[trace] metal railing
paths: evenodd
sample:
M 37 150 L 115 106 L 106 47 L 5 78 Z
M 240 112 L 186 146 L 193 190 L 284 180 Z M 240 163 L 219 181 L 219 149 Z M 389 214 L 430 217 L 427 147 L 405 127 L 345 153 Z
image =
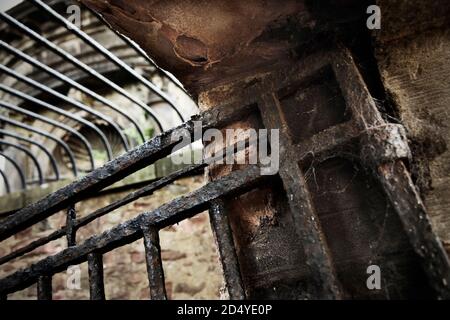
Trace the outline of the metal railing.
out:
M 10 141 L 13 134 L 28 139 L 35 140 L 32 136 L 24 137 L 23 132 L 54 141 L 69 158 L 71 171 L 76 178 L 82 166 L 84 170 L 94 170 L 98 164 L 94 160 L 94 152 L 91 139 L 84 133 L 63 122 L 61 118 L 75 122 L 94 134 L 99 140 L 109 160 L 114 158 L 111 135 L 106 135 L 97 123 L 104 123 L 110 128 L 113 135 L 118 137 L 124 152 L 145 141 L 149 136 L 148 125 L 155 126 L 153 136 L 170 128 L 152 108 L 155 102 L 164 102 L 178 119 L 179 123 L 183 123 L 186 117 L 167 94 L 123 61 L 111 51 L 70 22 L 54 9 L 60 1 L 53 1 L 50 6 L 41 1 L 28 0 L 29 11 L 39 11 L 50 18 L 49 22 L 61 27 L 74 35 L 77 41 L 86 43 L 95 54 L 116 66 L 118 71 L 129 77 L 133 83 L 140 84 L 158 99 L 146 103 L 123 88 L 123 84 L 117 84 L 115 80 L 111 80 L 75 55 L 55 43 L 51 34 L 44 34 L 16 18 L 10 13 L 0 12 L 0 18 L 11 29 L 3 29 L 3 31 L 19 32 L 23 40 L 14 42 L 8 39 L 0 40 L 0 50 L 4 53 L 3 58 L 4 62 L 0 65 L 0 73 L 17 81 L 15 85 L 0 82 L 0 90 L 3 94 L 0 108 L 8 110 L 9 114 L 5 113 L 0 115 L 0 123 L 7 125 L 9 134 L 3 134 Z M 90 88 L 79 80 L 75 80 L 22 49 L 25 40 L 60 58 L 63 62 L 75 67 L 78 71 L 99 82 L 103 88 L 118 94 L 132 104 L 127 107 L 139 108 L 146 117 L 144 127 L 142 119 L 137 119 L 133 112 L 129 112 L 112 100 Z M 90 98 L 97 103 L 109 109 L 107 114 L 103 111 L 62 93 L 56 88 L 52 87 L 18 71 L 15 67 L 17 63 L 28 65 L 61 84 L 74 89 Z M 55 135 L 52 131 L 38 128 L 39 122 L 43 122 L 52 127 L 61 129 L 81 142 L 87 153 L 89 167 L 79 165 L 72 146 Z M 151 67 L 161 71 L 145 53 L 132 41 L 110 28 L 102 18 L 87 8 L 89 15 L 107 30 L 113 31 L 113 35 L 122 41 L 126 48 L 131 49 Z M 49 159 L 53 177 L 42 177 L 38 182 L 52 181 L 62 178 L 59 162 L 54 160 L 51 150 L 41 149 L 42 142 L 36 140 L 33 144 L 39 147 L 35 150 L 30 149 L 30 141 L 14 137 L 20 140 L 20 147 L 25 148 L 35 156 L 36 150 L 41 150 Z M 12 116 L 18 115 L 38 123 L 29 125 Z M 27 178 L 27 171 L 21 168 L 21 162 L 15 161 L 14 167 L 20 167 L 21 174 Z M 184 90 L 181 85 L 168 74 L 163 73 L 178 87 Z M 128 122 L 137 134 L 129 136 Z M 115 115 L 123 121 L 119 123 L 109 115 Z M 40 114 L 42 108 L 49 112 L 49 116 Z M 5 179 L 9 192 L 14 188 Z M 23 85 L 34 90 L 22 90 Z M 79 115 L 70 111 L 82 111 Z M 30 182 L 26 180 L 25 187 Z M 41 172 L 44 176 L 49 173 Z
M 251 141 L 240 142 L 216 156 L 206 159 L 201 163 L 188 166 L 159 179 L 136 191 L 99 209 L 81 218 L 76 219 L 75 204 L 88 197 L 90 193 L 99 191 L 105 187 L 147 166 L 179 149 L 189 136 L 191 142 L 198 138 L 194 133 L 194 121 L 202 121 L 202 131 L 212 127 L 220 127 L 239 118 L 253 107 L 245 107 L 238 110 L 223 106 L 203 113 L 175 128 L 159 135 L 140 146 L 113 160 L 82 178 L 36 202 L 5 218 L 0 225 L 0 241 L 4 240 L 10 236 L 47 218 L 62 210 L 67 209 L 66 226 L 17 250 L 0 259 L 0 265 L 23 255 L 53 240 L 66 236 L 68 247 L 55 255 L 46 258 L 5 278 L 0 280 L 0 296 L 6 297 L 7 295 L 37 283 L 37 299 L 50 299 L 52 289 L 51 282 L 52 276 L 71 265 L 88 262 L 91 299 L 105 299 L 102 256 L 109 251 L 142 238 L 145 247 L 150 294 L 152 299 L 166 299 L 164 280 L 164 273 L 162 269 L 158 230 L 181 221 L 209 209 L 211 224 L 221 252 L 224 274 L 230 298 L 241 299 L 245 296 L 231 233 L 223 203 L 223 199 L 246 192 L 270 177 L 261 175 L 260 168 L 256 165 L 249 165 L 243 169 L 232 173 L 208 184 L 193 192 L 169 202 L 150 212 L 145 212 L 105 232 L 87 239 L 82 243 L 76 245 L 76 232 L 82 227 L 114 210 L 166 186 L 178 179 L 194 173 L 198 173 L 215 161 L 228 155 L 246 148 Z

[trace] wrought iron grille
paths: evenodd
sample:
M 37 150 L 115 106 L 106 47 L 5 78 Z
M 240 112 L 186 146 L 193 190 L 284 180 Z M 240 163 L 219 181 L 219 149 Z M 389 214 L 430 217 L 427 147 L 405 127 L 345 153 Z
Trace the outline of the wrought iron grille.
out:
M 80 228 L 122 206 L 157 190 L 190 173 L 202 171 L 214 159 L 204 159 L 202 163 L 184 168 L 158 180 L 82 218 L 76 218 L 75 204 L 110 185 L 170 154 L 181 141 L 191 141 L 202 138 L 194 133 L 195 121 L 202 122 L 202 129 L 221 128 L 252 113 L 258 113 L 265 129 L 280 128 L 280 169 L 278 175 L 283 184 L 287 203 L 304 250 L 304 258 L 309 269 L 308 277 L 316 286 L 315 298 L 342 298 L 341 281 L 337 276 L 335 258 L 319 221 L 321 217 L 313 202 L 313 194 L 304 170 L 313 162 L 320 163 L 329 159 L 340 158 L 351 159 L 367 168 L 378 183 L 397 218 L 407 241 L 408 249 L 420 258 L 422 269 L 437 297 L 449 298 L 450 262 L 438 237 L 434 234 L 423 203 L 412 181 L 406 166 L 410 154 L 403 127 L 398 124 L 390 123 L 383 118 L 368 90 L 349 52 L 345 48 L 337 47 L 306 58 L 296 65 L 266 73 L 258 80 L 239 87 L 239 98 L 230 100 L 183 123 L 178 127 L 166 130 L 139 146 L 114 159 L 63 188 L 3 219 L 0 225 L 0 242 L 61 210 L 67 210 L 66 226 L 1 258 L 0 263 L 5 263 L 57 238 L 66 237 L 68 247 L 60 252 L 0 280 L 0 296 L 5 299 L 9 294 L 37 283 L 38 299 L 50 299 L 52 294 L 52 276 L 70 266 L 88 261 L 91 299 L 105 299 L 102 256 L 113 249 L 142 238 L 145 249 L 150 295 L 152 299 L 166 299 L 158 233 L 160 229 L 176 223 L 209 209 L 211 226 L 217 242 L 227 290 L 231 299 L 247 298 L 225 206 L 226 202 L 271 181 L 275 177 L 262 175 L 258 165 L 250 165 L 210 182 L 196 191 L 169 202 L 150 212 L 145 212 L 107 231 L 89 238 L 81 243 L 76 243 L 76 233 Z M 297 89 L 330 78 L 337 84 L 342 100 L 343 113 L 321 126 L 300 127 L 290 122 L 289 113 L 283 107 Z M 135 74 L 120 62 L 95 45 L 94 46 L 127 72 Z M 30 0 L 42 8 L 52 10 L 38 0 Z M 236 143 L 233 151 L 248 144 Z M 79 30 L 75 34 L 89 42 Z M 4 67 L 1 69 L 11 75 L 15 75 Z M 1 15 L 7 21 L 12 22 L 11 18 Z M 138 79 L 146 83 L 145 79 L 138 75 Z
M 179 124 L 186 120 L 186 111 L 182 111 L 167 93 L 154 84 L 96 40 L 63 17 L 57 10 L 69 6 L 67 1 L 58 0 L 45 3 L 41 1 L 25 1 L 20 8 L 25 12 L 15 12 L 15 16 L 5 12 L 0 13 L 0 19 L 4 22 L 0 44 L 4 63 L 0 65 L 0 73 L 15 80 L 14 86 L 7 82 L 0 83 L 0 92 L 2 93 L 0 122 L 9 128 L 2 128 L 0 146 L 13 148 L 29 157 L 37 175 L 37 181 L 28 180 L 26 169 L 12 157 L 2 152 L 5 160 L 13 166 L 20 178 L 22 190 L 34 183 L 42 184 L 61 179 L 59 164 L 53 155 L 39 139 L 28 140 L 28 133 L 55 141 L 68 159 L 73 174 L 76 178 L 83 171 L 88 172 L 101 165 L 94 160 L 95 154 L 91 139 L 86 134 L 67 124 L 65 120 L 71 120 L 79 126 L 84 127 L 101 142 L 97 148 L 102 148 L 106 155 L 107 160 L 112 160 L 116 154 L 111 136 L 117 137 L 119 148 L 125 152 L 155 135 L 173 126 L 165 122 L 158 113 L 153 110 L 153 105 L 163 102 L 172 112 Z M 116 80 L 112 80 L 75 54 L 55 43 L 52 33 L 39 32 L 39 28 L 27 26 L 36 19 L 27 17 L 42 13 L 58 27 L 75 36 L 79 42 L 85 44 L 99 57 L 114 66 L 123 76 L 141 85 L 155 96 L 149 104 L 125 89 Z M 81 170 L 74 151 L 69 144 L 47 130 L 43 130 L 6 116 L 6 112 L 44 123 L 64 131 L 76 141 L 87 157 L 88 168 Z M 114 33 L 126 47 L 134 51 L 136 56 L 172 82 L 184 92 L 178 81 L 169 74 L 158 68 L 146 54 L 132 41 L 109 28 L 101 17 L 86 8 L 90 18 Z M 116 102 L 90 88 L 89 81 L 94 81 L 97 88 L 107 89 L 124 98 L 129 104 L 127 108 L 140 108 L 147 119 L 145 123 L 151 122 L 155 128 L 152 133 L 143 127 L 143 121 L 139 121 Z M 65 63 L 84 75 L 82 79 L 75 79 L 54 67 L 46 64 L 30 54 L 30 43 L 42 49 L 40 56 L 46 52 L 55 56 L 58 64 Z M 65 88 L 73 88 L 109 110 L 110 114 L 104 112 L 68 95 L 64 92 Z M 35 146 L 48 156 L 52 170 L 52 176 L 47 176 L 32 150 L 24 142 Z M 49 81 L 42 82 L 37 78 L 14 69 L 17 63 L 30 66 L 48 77 Z M 7 175 L 2 175 L 8 194 L 11 188 Z M 136 133 L 136 138 L 127 134 L 128 124 Z M 100 128 L 99 123 L 103 123 L 109 128 L 111 135 Z M 118 116 L 123 122 L 118 122 L 111 118 L 111 114 Z M 52 116 L 41 114 L 36 109 L 48 111 Z M 71 110 L 60 105 L 70 106 Z M 22 23 L 18 18 L 28 21 Z M 23 42 L 29 44 L 23 48 Z M 19 36 L 23 41 L 16 41 Z M 87 116 L 79 115 L 80 111 Z

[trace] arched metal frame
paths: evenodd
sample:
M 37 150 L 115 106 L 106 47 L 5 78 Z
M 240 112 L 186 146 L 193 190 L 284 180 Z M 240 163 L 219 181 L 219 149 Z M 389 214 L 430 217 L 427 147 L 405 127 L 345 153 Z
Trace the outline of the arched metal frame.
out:
M 45 109 L 74 121 L 95 132 L 105 149 L 109 160 L 113 158 L 110 138 L 95 124 L 89 120 L 83 118 L 86 113 L 107 123 L 119 137 L 125 150 L 128 151 L 130 145 L 139 140 L 145 141 L 147 133 L 139 121 L 111 100 L 99 94 L 88 88 L 84 81 L 75 81 L 61 72 L 56 70 L 42 62 L 37 58 L 26 53 L 14 45 L 0 39 L 0 47 L 10 60 L 8 64 L 0 65 L 0 72 L 13 78 L 31 88 L 43 93 L 45 97 L 49 96 L 64 103 L 64 108 L 53 102 L 47 102 L 45 98 L 37 98 L 34 93 L 30 93 L 5 84 L 0 84 L 0 90 L 25 102 Z M 42 46 L 59 56 L 64 62 L 68 62 L 85 75 L 99 81 L 108 88 L 124 97 L 134 105 L 144 110 L 146 120 L 151 118 L 155 124 L 155 134 L 171 128 L 170 122 L 162 125 L 158 113 L 151 108 L 156 103 L 166 103 L 168 108 L 175 112 L 181 123 L 185 120 L 181 112 L 166 93 L 156 86 L 149 80 L 120 59 L 108 49 L 72 24 L 65 18 L 42 1 L 32 1 L 36 8 L 50 15 L 52 19 L 88 45 L 94 52 L 106 58 L 105 62 L 114 64 L 114 69 L 124 72 L 155 95 L 156 101 L 145 103 L 139 98 L 128 92 L 114 81 L 109 79 L 62 48 L 50 41 L 46 37 L 33 30 L 7 13 L 0 12 L 0 19 L 4 21 L 10 26 L 20 31 L 22 35 L 29 37 L 35 44 Z M 51 78 L 57 80 L 58 85 L 62 83 L 64 87 L 72 88 L 84 94 L 105 107 L 110 109 L 114 116 L 120 117 L 122 126 L 115 122 L 103 112 L 98 111 L 75 98 L 69 97 L 53 87 L 36 81 L 27 74 L 21 74 L 11 68 L 17 63 L 24 63 L 46 73 L 46 79 Z M 4 101 L 0 101 L 0 107 L 59 128 L 69 133 L 79 140 L 87 151 L 92 171 L 95 167 L 92 147 L 85 134 L 61 122 L 29 110 L 28 104 L 26 108 L 19 107 L 17 103 L 12 104 Z M 74 175 L 77 175 L 77 163 L 71 148 L 66 142 L 47 131 L 42 130 L 10 118 L 5 115 L 0 115 L 0 120 L 12 126 L 26 130 L 50 139 L 63 148 L 71 163 Z M 111 29 L 103 18 L 85 6 L 90 12 L 105 26 L 122 40 L 125 45 L 132 49 L 147 62 L 170 79 L 177 87 L 186 92 L 180 83 L 171 75 L 160 69 L 142 49 L 129 39 L 115 30 Z M 52 154 L 42 142 L 37 142 L 14 130 L 2 128 L 0 132 L 7 136 L 35 145 L 49 157 L 56 179 L 60 178 L 58 164 Z M 68 111 L 67 106 L 74 107 L 85 112 L 82 117 Z M 129 124 L 138 135 L 125 133 L 123 129 Z
M 0 46 L 15 56 L 28 63 L 50 74 L 54 77 L 71 86 L 77 89 L 99 102 L 102 103 L 121 115 L 134 125 L 143 143 L 145 141 L 145 137 L 142 129 L 136 121 L 119 107 L 109 100 L 101 96 L 82 85 L 59 72 L 51 68 L 28 55 L 13 47 L 1 40 L 0 41 Z
M 6 108 L 33 118 L 47 123 L 54 126 L 62 129 L 72 134 L 78 138 L 82 143 L 85 147 L 88 153 L 90 159 L 91 169 L 94 170 L 95 166 L 92 148 L 90 144 L 86 138 L 80 133 L 76 130 L 58 121 L 27 110 L 2 101 L 0 101 L 0 107 Z
M 143 102 L 133 96 L 119 86 L 84 63 L 82 62 L 66 51 L 57 46 L 9 15 L 0 11 L 0 19 L 6 22 L 10 25 L 20 30 L 36 41 L 36 42 L 45 46 L 66 61 L 68 61 L 90 75 L 96 78 L 113 89 L 113 90 L 126 98 L 131 102 L 142 108 L 155 122 L 161 133 L 164 129 L 156 113 Z
M 111 159 L 112 155 L 111 147 L 105 135 L 96 125 L 89 121 L 81 117 L 59 108 L 52 105 L 34 97 L 26 94 L 22 92 L 0 84 L 0 90 L 1 90 L 24 100 L 41 106 L 58 114 L 74 120 L 79 123 L 93 130 L 97 134 L 104 145 L 107 149 L 108 153 L 108 158 Z M 14 110 L 11 106 L 10 109 Z M 7 106 L 4 107 L 8 108 Z M 1 70 L 1 64 L 0 67 Z
M 6 191 L 9 195 L 10 191 L 11 191 L 9 182 L 6 175 L 5 175 L 4 171 L 0 169 L 0 175 L 2 176 L 5 186 Z
M 38 173 L 39 184 L 41 185 L 44 183 L 44 179 L 42 169 L 39 163 L 39 162 L 35 156 L 31 151 L 24 147 L 20 145 L 13 143 L 0 139 L 0 145 L 5 145 L 10 147 L 15 148 L 25 153 L 29 157 L 30 157 L 36 168 Z
M 43 145 L 39 143 L 34 140 L 27 138 L 12 132 L 10 132 L 6 130 L 0 129 L 0 135 L 7 136 L 14 138 L 18 140 L 24 141 L 31 144 L 36 146 L 44 152 L 48 157 L 54 171 L 56 181 L 60 179 L 60 174 L 58 166 L 56 160 L 49 150 Z
M 169 97 L 152 83 L 146 79 L 104 47 L 91 37 L 85 33 L 46 4 L 39 0 L 29 0 L 34 4 L 50 15 L 68 30 L 80 38 L 100 53 L 106 58 L 131 75 L 153 92 L 169 104 L 172 109 L 177 113 L 182 123 L 188 119 L 184 119 L 180 111 Z
M 128 144 L 120 129 L 114 121 L 89 107 L 56 91 L 29 78 L 20 74 L 9 68 L 0 64 L 0 70 L 5 73 L 9 75 L 24 83 L 58 98 L 65 102 L 90 114 L 96 116 L 100 119 L 106 122 L 117 132 L 123 143 L 126 150 L 128 151 Z M 97 132 L 104 145 L 108 155 L 109 161 L 113 158 L 112 154 L 112 150 L 108 140 L 102 131 L 90 122 L 85 120 L 85 123 L 89 123 L 89 126 Z M 62 109 L 56 108 L 60 110 Z
M 8 155 L 2 152 L 0 152 L 0 155 L 10 162 L 15 168 L 17 171 L 21 182 L 22 190 L 26 189 L 26 180 L 25 175 L 22 169 L 14 159 Z
M 42 130 L 36 128 L 14 120 L 0 115 L 0 120 L 13 126 L 15 126 L 28 131 L 38 134 L 47 138 L 55 142 L 62 147 L 69 158 L 72 166 L 72 171 L 75 177 L 79 176 L 78 175 L 78 171 L 75 160 L 75 157 L 69 146 L 62 140 L 46 131 Z

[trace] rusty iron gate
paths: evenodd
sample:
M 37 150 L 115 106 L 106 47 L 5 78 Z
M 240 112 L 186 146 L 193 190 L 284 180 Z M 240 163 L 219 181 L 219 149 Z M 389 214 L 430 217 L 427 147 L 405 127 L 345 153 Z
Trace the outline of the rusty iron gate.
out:
M 62 210 L 67 210 L 66 226 L 1 258 L 1 264 L 21 256 L 48 242 L 63 237 L 67 238 L 67 248 L 5 278 L 0 280 L 0 295 L 4 300 L 10 294 L 37 283 L 38 299 L 52 299 L 52 276 L 72 265 L 88 262 L 90 293 L 91 299 L 105 299 L 102 255 L 141 238 L 145 249 L 150 295 L 152 299 L 166 299 L 158 233 L 160 229 L 179 222 L 209 209 L 212 230 L 218 247 L 227 291 L 231 299 L 244 299 L 248 297 L 236 251 L 226 207 L 227 202 L 243 194 L 280 178 L 299 238 L 303 247 L 310 280 L 318 288 L 310 298 L 343 299 L 343 279 L 337 276 L 335 253 L 332 249 L 332 240 L 325 233 L 319 207 L 315 201 L 314 189 L 307 181 L 307 173 L 312 163 L 321 163 L 334 158 L 349 159 L 367 169 L 380 186 L 397 217 L 414 253 L 420 261 L 429 286 L 438 298 L 450 298 L 450 262 L 439 239 L 434 233 L 424 205 L 407 169 L 410 153 L 404 129 L 400 124 L 388 122 L 382 115 L 366 87 L 350 53 L 343 47 L 337 46 L 333 49 L 317 53 L 292 66 L 265 73 L 256 80 L 240 86 L 238 98 L 206 111 L 175 128 L 165 131 L 139 146 L 93 170 L 85 176 L 2 220 L 0 224 L 0 242 Z M 78 229 L 124 205 L 153 192 L 191 173 L 201 172 L 217 159 L 204 159 L 202 163 L 188 166 L 156 181 L 82 218 L 77 218 L 75 204 L 133 173 L 171 154 L 182 141 L 200 139 L 201 135 L 194 135 L 195 122 L 201 121 L 203 130 L 210 128 L 221 128 L 250 114 L 259 114 L 266 129 L 280 129 L 280 170 L 276 176 L 261 175 L 260 165 L 248 165 L 210 182 L 196 191 L 169 202 L 150 212 L 145 212 L 107 231 L 77 243 L 76 234 Z M 318 96 L 315 90 L 294 99 L 295 94 L 319 84 L 341 99 L 332 110 L 320 109 L 329 105 L 328 96 Z M 300 126 L 289 116 L 288 106 L 303 103 L 305 109 L 302 115 L 305 125 Z M 233 152 L 249 146 L 250 141 L 234 144 Z M 327 83 L 336 83 L 338 93 L 327 87 Z M 308 102 L 315 106 L 315 110 L 308 110 Z M 324 121 L 315 120 L 318 113 Z
M 310 191 L 300 168 L 311 159 L 307 156 L 313 154 L 316 162 L 334 156 L 355 158 L 371 169 L 398 215 L 414 250 L 421 260 L 430 285 L 440 297 L 449 297 L 448 281 L 449 271 L 448 259 L 439 240 L 432 231 L 424 206 L 417 193 L 403 161 L 410 156 L 402 126 L 388 123 L 380 115 L 361 79 L 351 57 L 345 49 L 339 49 L 315 56 L 293 68 L 272 74 L 246 89 L 246 103 L 218 106 L 158 136 L 90 173 L 86 176 L 3 220 L 0 226 L 0 241 L 64 209 L 68 209 L 66 226 L 45 238 L 40 239 L 2 259 L 2 264 L 56 238 L 67 236 L 68 248 L 55 255 L 42 260 L 1 280 L 0 289 L 3 297 L 37 282 L 39 299 L 51 298 L 51 276 L 69 266 L 87 261 L 89 266 L 91 299 L 104 299 L 102 268 L 102 254 L 141 238 L 145 247 L 150 291 L 152 299 L 165 299 L 164 278 L 159 247 L 158 230 L 209 209 L 212 228 L 216 238 L 229 294 L 232 299 L 246 298 L 224 204 L 231 197 L 235 197 L 275 177 L 262 175 L 257 165 L 251 165 L 210 182 L 198 190 L 170 202 L 151 212 L 146 212 L 80 244 L 75 242 L 77 229 L 123 205 L 152 192 L 193 171 L 203 170 L 211 162 L 207 160 L 200 164 L 184 168 L 100 209 L 81 219 L 76 219 L 74 204 L 109 185 L 171 153 L 176 145 L 185 138 L 194 139 L 194 121 L 201 121 L 203 130 L 222 127 L 252 112 L 260 112 L 265 128 L 281 128 L 280 165 L 279 173 L 301 238 L 314 279 L 321 289 L 317 296 L 323 298 L 341 298 L 340 281 L 336 278 L 332 256 L 321 229 L 317 212 L 310 200 Z M 347 121 L 333 125 L 325 131 L 305 133 L 309 137 L 298 142 L 293 141 L 279 103 L 291 91 L 293 82 L 313 81 L 315 76 L 334 76 L 340 85 L 350 115 Z
M 194 139 L 194 121 L 202 121 L 204 129 L 221 126 L 242 115 L 242 111 L 231 113 L 229 108 L 225 107 L 201 115 L 172 130 L 167 131 L 133 150 L 117 158 L 79 180 L 67 186 L 37 202 L 28 206 L 2 221 L 0 228 L 0 239 L 2 240 L 48 217 L 62 209 L 67 208 L 67 221 L 66 226 L 46 237 L 35 241 L 25 247 L 2 258 L 0 263 L 4 263 L 50 241 L 65 236 L 69 247 L 56 255 L 46 258 L 27 269 L 19 271 L 1 280 L 0 285 L 2 297 L 38 282 L 38 297 L 42 299 L 51 297 L 51 276 L 69 266 L 87 261 L 89 266 L 91 299 L 104 299 L 102 254 L 143 237 L 146 254 L 151 297 L 155 299 L 165 299 L 164 278 L 161 262 L 158 230 L 192 216 L 209 208 L 213 230 L 217 238 L 222 259 L 230 297 L 235 299 L 245 298 L 234 250 L 232 237 L 223 208 L 222 201 L 227 197 L 238 195 L 262 182 L 266 177 L 262 176 L 258 166 L 250 166 L 213 182 L 190 194 L 163 205 L 155 211 L 144 213 L 106 232 L 76 245 L 76 230 L 117 208 L 149 194 L 171 183 L 177 179 L 202 169 L 215 159 L 207 159 L 201 164 L 189 166 L 158 180 L 139 190 L 96 211 L 81 219 L 76 219 L 75 203 L 82 200 L 92 192 L 96 192 L 111 184 L 167 155 L 189 134 Z M 179 139 L 172 138 L 178 135 Z

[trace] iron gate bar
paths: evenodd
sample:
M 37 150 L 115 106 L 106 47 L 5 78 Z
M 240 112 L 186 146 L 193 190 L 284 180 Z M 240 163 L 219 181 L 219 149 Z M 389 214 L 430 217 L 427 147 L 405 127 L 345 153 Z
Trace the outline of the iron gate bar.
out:
M 13 158 L 6 154 L 2 152 L 0 152 L 0 155 L 4 157 L 7 160 L 14 166 L 17 171 L 21 182 L 22 190 L 25 190 L 26 188 L 26 182 L 25 175 L 22 169 Z
M 3 170 L 0 169 L 0 174 L 2 177 L 5 185 L 6 193 L 8 193 L 9 195 L 10 191 L 11 191 L 9 182 L 6 175 L 4 174 Z
M 223 200 L 218 199 L 211 202 L 211 206 L 209 211 L 209 215 L 214 237 L 216 240 L 218 250 L 225 282 L 225 286 L 231 300 L 244 300 L 246 297 L 241 276 L 232 233 L 229 223 L 228 216 Z
M 66 217 L 66 226 L 65 226 L 67 242 L 68 247 L 75 246 L 76 244 L 76 230 L 75 226 L 76 220 L 76 214 L 75 205 L 72 205 L 68 207 Z
M 145 253 L 147 270 L 151 300 L 167 300 L 164 277 L 164 273 L 162 265 L 161 252 L 159 236 L 159 230 L 152 226 L 143 226 L 141 230 L 143 234 L 143 241 L 145 249 Z
M 49 158 L 54 171 L 56 181 L 57 180 L 59 180 L 60 176 L 59 170 L 56 161 L 54 157 L 51 153 L 45 146 L 40 143 L 39 143 L 34 140 L 21 136 L 18 134 L 1 129 L 0 130 L 0 135 L 2 135 L 12 137 L 16 139 L 24 141 L 36 146 L 44 152 Z
M 62 140 L 46 131 L 41 130 L 25 124 L 6 117 L 0 115 L 0 121 L 1 121 L 20 128 L 43 136 L 55 142 L 63 148 L 68 156 L 72 166 L 72 170 L 75 177 L 79 176 L 78 175 L 77 169 L 74 156 L 71 150 L 67 144 Z
M 52 300 L 52 278 L 51 276 L 43 275 L 38 278 L 37 285 L 37 299 L 40 300 Z
M 119 107 L 109 100 L 101 96 L 82 85 L 59 72 L 51 68 L 28 55 L 4 42 L 5 41 L 0 40 L 0 47 L 2 47 L 15 56 L 28 63 L 50 74 L 54 77 L 71 86 L 79 90 L 92 98 L 97 101 L 102 103 L 121 115 L 134 125 L 136 127 L 137 131 L 143 142 L 145 141 L 143 131 L 137 122 L 130 116 Z
M 75 221 L 73 225 L 73 230 L 75 231 L 95 220 L 113 211 L 114 210 L 145 196 L 151 195 L 155 191 L 160 189 L 168 185 L 178 179 L 192 173 L 195 173 L 204 168 L 207 164 L 201 164 L 197 165 L 193 165 L 179 170 L 169 175 L 159 179 L 140 189 L 130 193 L 126 196 L 103 207 L 98 209 L 91 213 Z M 0 258 L 0 265 L 12 260 L 29 252 L 47 243 L 55 240 L 67 234 L 67 225 L 53 232 L 47 236 L 36 240 L 21 248 L 20 248 L 13 252 Z
M 210 164 L 222 159 L 229 154 L 236 153 L 246 148 L 252 143 L 257 141 L 246 140 L 244 144 L 240 140 L 231 148 L 228 147 L 217 156 L 205 159 L 201 164 L 187 166 L 159 179 L 140 189 L 130 193 L 124 197 L 109 204 L 73 222 L 72 229 L 74 234 L 80 228 L 113 211 L 142 197 L 151 195 L 155 191 L 160 189 L 170 184 L 176 180 L 191 174 L 199 173 L 203 169 Z M 67 225 L 53 232 L 47 236 L 36 240 L 23 247 L 0 258 L 0 265 L 12 260 L 29 252 L 47 243 L 57 239 L 69 233 Z M 218 233 L 225 232 L 230 232 L 230 234 L 224 236 L 218 241 L 224 241 L 225 250 L 230 253 L 230 240 L 231 232 L 224 224 L 227 220 L 216 218 L 214 225 L 219 229 Z M 215 212 L 211 219 L 215 219 L 219 212 Z M 228 267 L 230 270 L 235 267 Z M 234 269 L 235 274 L 238 270 Z
M 45 108 L 53 112 L 80 123 L 80 124 L 84 125 L 94 131 L 99 137 L 103 144 L 107 143 L 109 144 L 104 134 L 95 124 L 84 118 L 61 108 L 56 107 L 44 101 L 22 92 L 6 86 L 0 83 L 0 90 L 26 101 L 30 102 Z M 18 111 L 19 106 L 13 106 L 16 108 L 9 107 L 4 105 L 2 106 L 14 111 L 23 113 L 22 111 Z M 23 108 L 22 108 L 24 110 L 28 110 Z
M 173 85 L 174 84 L 186 94 L 189 96 L 188 92 L 186 90 L 179 81 L 171 74 L 158 66 L 147 54 L 142 48 L 129 38 L 113 28 L 111 26 L 99 13 L 86 6 L 83 2 L 82 6 L 98 19 L 98 20 L 104 24 L 123 41 L 132 48 L 145 59 L 148 63 L 154 67 L 172 81 Z
M 362 128 L 367 130 L 369 140 L 376 152 L 363 155 L 361 157 L 377 176 L 383 189 L 400 219 L 411 245 L 418 256 L 432 286 L 437 293 L 439 298 L 450 299 L 450 260 L 439 238 L 433 231 L 432 225 L 420 196 L 403 161 L 408 156 L 391 152 L 388 157 L 383 156 L 385 133 L 390 134 L 389 130 L 368 90 L 364 85 L 362 78 L 349 53 L 342 50 L 337 56 L 338 60 L 331 62 L 335 74 L 342 91 L 346 93 L 346 100 L 354 108 L 353 112 L 359 115 L 359 123 Z M 397 134 L 398 142 L 409 151 L 407 137 Z M 378 128 L 385 131 L 379 135 Z
M 0 242 L 4 239 L 53 214 L 86 197 L 93 192 L 97 192 L 109 185 L 170 154 L 175 146 L 179 146 L 185 142 L 184 138 L 192 142 L 202 137 L 194 134 L 194 121 L 202 122 L 202 131 L 214 127 L 220 127 L 239 118 L 254 109 L 254 105 L 247 105 L 237 110 L 228 105 L 224 105 L 206 111 L 177 127 L 164 132 L 141 145 L 109 162 L 96 170 L 38 201 L 20 210 L 12 217 L 5 218 L 0 225 Z
M 102 254 L 95 252 L 87 254 L 88 270 L 89 279 L 90 297 L 91 300 L 105 300 L 104 280 L 103 267 L 103 258 Z
M 141 227 L 150 226 L 160 229 L 189 218 L 207 209 L 210 202 L 219 198 L 241 194 L 253 188 L 270 177 L 261 175 L 261 168 L 253 164 L 241 170 L 235 171 L 217 180 L 211 182 L 188 195 L 180 197 L 161 206 L 153 211 L 143 213 L 109 230 L 85 240 L 82 244 L 67 248 L 56 254 L 48 257 L 33 264 L 29 267 L 18 271 L 0 280 L 0 295 L 4 295 L 23 289 L 36 282 L 40 276 L 52 274 L 65 270 L 68 266 L 85 262 L 88 254 L 93 252 L 104 253 L 142 238 Z
M 128 150 L 128 144 L 120 129 L 114 121 L 93 109 L 83 104 L 78 101 L 68 97 L 48 87 L 37 82 L 32 79 L 22 75 L 7 67 L 0 64 L 0 70 L 9 75 L 37 89 L 56 97 L 69 104 L 92 115 L 97 117 L 102 120 L 108 123 L 118 134 L 127 152 Z M 113 159 L 112 150 L 108 140 L 102 131 L 98 128 L 94 129 L 91 123 L 91 128 L 95 130 L 99 136 L 103 143 L 107 152 L 109 160 Z
M 70 32 L 74 34 L 101 54 L 120 68 L 126 71 L 141 83 L 145 85 L 149 90 L 153 92 L 168 103 L 183 123 L 185 120 L 182 114 L 178 109 L 169 96 L 168 96 L 152 83 L 142 76 L 107 49 L 91 37 L 85 33 L 46 4 L 39 0 L 28 0 L 49 14 L 68 30 Z
M 56 120 L 41 115 L 25 109 L 21 108 L 5 102 L 0 100 L 0 106 L 28 116 L 35 119 L 45 122 L 54 126 L 62 129 L 72 134 L 78 138 L 86 148 L 90 161 L 91 169 L 93 170 L 95 169 L 94 160 L 92 152 L 92 148 L 90 144 L 86 138 L 77 131 L 70 127 Z
M 17 28 L 39 43 L 44 45 L 56 54 L 60 56 L 63 60 L 68 61 L 97 79 L 111 87 L 112 89 L 143 109 L 156 123 L 160 132 L 163 132 L 163 128 L 155 112 L 144 103 L 130 94 L 119 86 L 102 75 L 89 66 L 82 62 L 66 51 L 57 46 L 23 24 L 7 14 L 3 12 L 0 12 L 0 19 Z
M 44 180 L 42 170 L 38 160 L 37 159 L 28 149 L 17 144 L 16 144 L 6 141 L 0 139 L 0 145 L 5 145 L 19 150 L 23 152 L 29 156 L 34 164 L 37 170 L 38 174 L 39 183 L 41 186 L 44 182 Z

